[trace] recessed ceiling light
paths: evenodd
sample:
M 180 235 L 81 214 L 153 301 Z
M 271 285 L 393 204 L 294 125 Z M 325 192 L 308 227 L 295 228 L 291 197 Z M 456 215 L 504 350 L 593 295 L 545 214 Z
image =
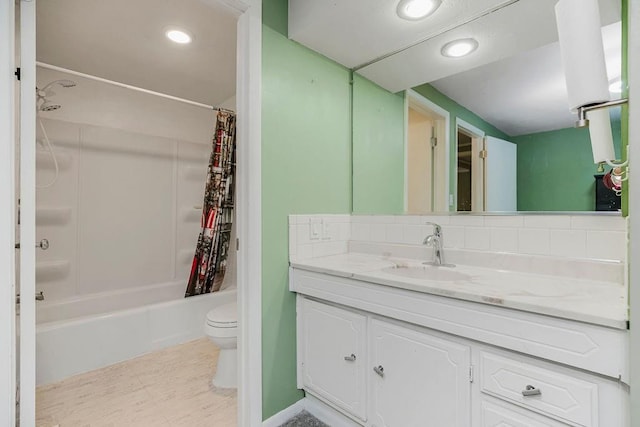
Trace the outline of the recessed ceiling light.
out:
M 176 43 L 182 44 L 186 44 L 191 43 L 192 39 L 191 35 L 186 32 L 182 30 L 177 29 L 173 28 L 175 29 L 170 29 L 165 32 L 166 37 L 172 41 Z
M 619 78 L 612 80 L 609 86 L 609 92 L 612 93 L 622 93 L 622 82 L 620 78 Z
M 441 4 L 441 0 L 400 0 L 397 7 L 397 13 L 399 17 L 409 20 L 418 20 L 426 17 L 432 14 Z
M 462 57 L 468 55 L 474 51 L 478 48 L 479 44 L 476 39 L 470 38 L 460 39 L 449 42 L 444 45 L 441 50 L 441 55 L 448 57 L 457 58 Z

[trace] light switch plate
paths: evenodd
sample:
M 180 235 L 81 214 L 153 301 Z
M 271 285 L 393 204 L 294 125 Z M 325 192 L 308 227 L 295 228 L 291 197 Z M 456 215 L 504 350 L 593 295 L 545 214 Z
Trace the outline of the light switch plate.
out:
M 323 219 L 322 224 L 322 240 L 329 240 L 331 239 L 331 235 L 330 234 L 331 228 L 330 223 L 326 222 Z
M 320 240 L 322 233 L 322 219 L 320 218 L 311 218 L 310 220 L 309 235 L 309 239 L 312 240 Z

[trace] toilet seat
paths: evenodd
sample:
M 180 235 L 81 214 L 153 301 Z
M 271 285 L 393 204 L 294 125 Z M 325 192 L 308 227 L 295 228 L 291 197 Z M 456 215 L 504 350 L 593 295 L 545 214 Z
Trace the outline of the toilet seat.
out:
M 236 301 L 219 306 L 213 309 L 208 312 L 206 318 L 206 322 L 208 326 L 216 328 L 237 328 L 237 305 Z

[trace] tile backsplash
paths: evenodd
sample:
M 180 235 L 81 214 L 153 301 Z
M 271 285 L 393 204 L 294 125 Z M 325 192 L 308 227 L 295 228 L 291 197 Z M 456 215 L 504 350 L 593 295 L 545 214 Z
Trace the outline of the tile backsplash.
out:
M 289 249 L 291 259 L 304 259 L 347 252 L 349 241 L 415 245 L 421 245 L 425 237 L 432 233 L 433 227 L 425 223 L 432 222 L 441 225 L 444 247 L 489 252 L 499 252 L 572 258 L 625 261 L 627 242 L 626 220 L 620 216 L 608 215 L 599 216 L 579 215 L 524 215 L 399 215 L 395 216 L 373 215 L 290 215 L 289 220 L 290 244 Z
M 432 233 L 433 227 L 425 223 L 433 222 L 442 226 L 444 248 L 466 249 L 470 250 L 591 259 L 625 261 L 627 243 L 626 220 L 619 216 L 607 215 L 599 216 L 577 215 L 524 215 L 492 215 L 382 216 L 356 215 L 351 217 L 351 240 L 415 245 L 420 244 L 426 236 Z
M 299 260 L 339 254 L 347 252 L 351 233 L 351 215 L 345 214 L 341 215 L 289 215 L 289 256 L 290 260 Z

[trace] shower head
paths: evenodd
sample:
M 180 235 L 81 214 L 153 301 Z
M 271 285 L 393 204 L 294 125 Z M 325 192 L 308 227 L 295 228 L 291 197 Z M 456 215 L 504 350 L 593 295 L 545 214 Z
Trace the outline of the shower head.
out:
M 57 84 L 65 88 L 68 88 L 73 87 L 77 85 L 75 81 L 64 79 L 60 79 L 62 80 L 56 80 L 49 83 L 42 88 L 41 91 L 45 92 L 52 86 L 56 84 Z
M 59 85 L 64 88 L 70 88 L 76 86 L 76 82 L 71 80 L 63 79 L 59 79 L 51 82 L 45 85 L 42 89 L 36 88 L 37 103 L 42 103 L 38 106 L 38 110 L 46 112 L 53 111 L 61 108 L 61 105 L 56 103 L 51 102 L 48 98 L 56 94 L 50 89 L 54 85 Z
M 38 110 L 47 112 L 56 110 L 61 108 L 61 105 L 48 101 L 45 100 L 40 106 Z

